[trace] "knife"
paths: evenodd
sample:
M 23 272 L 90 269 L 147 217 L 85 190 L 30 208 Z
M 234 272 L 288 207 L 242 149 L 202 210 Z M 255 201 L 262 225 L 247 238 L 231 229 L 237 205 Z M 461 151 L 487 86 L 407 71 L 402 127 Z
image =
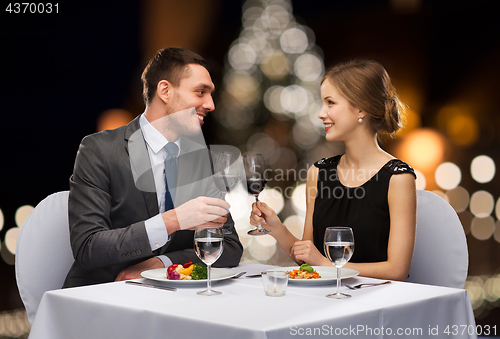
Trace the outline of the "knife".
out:
M 127 280 L 125 283 L 141 286 L 146 287 L 148 287 L 160 289 L 172 291 L 176 291 L 178 289 L 176 288 L 164 286 L 160 286 L 144 283 L 136 281 L 131 281 Z
M 244 277 L 248 278 L 261 277 L 264 272 L 260 272 L 262 273 L 254 274 L 247 275 Z

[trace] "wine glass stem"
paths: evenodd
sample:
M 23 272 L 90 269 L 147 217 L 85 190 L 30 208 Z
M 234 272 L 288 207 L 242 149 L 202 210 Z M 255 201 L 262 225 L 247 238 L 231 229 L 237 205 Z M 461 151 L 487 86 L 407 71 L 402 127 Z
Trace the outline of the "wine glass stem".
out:
M 336 294 L 339 295 L 340 293 L 340 289 L 341 279 L 340 275 L 341 273 L 341 268 L 339 267 L 337 267 L 337 290 Z
M 211 265 L 207 265 L 208 271 L 207 287 L 207 291 L 211 292 Z
M 262 223 L 258 223 L 257 228 L 258 229 L 263 229 L 262 225 L 260 224 Z M 255 195 L 255 199 L 257 203 L 259 200 L 258 199 L 258 195 Z

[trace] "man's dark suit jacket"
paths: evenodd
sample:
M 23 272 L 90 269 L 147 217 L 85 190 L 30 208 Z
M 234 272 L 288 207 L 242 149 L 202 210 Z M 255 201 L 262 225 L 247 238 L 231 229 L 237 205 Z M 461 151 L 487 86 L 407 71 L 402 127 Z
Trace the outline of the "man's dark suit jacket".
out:
M 157 250 L 152 251 L 145 227 L 145 220 L 159 214 L 157 197 L 147 147 L 139 123 L 139 116 L 126 126 L 88 136 L 82 140 L 76 157 L 73 175 L 70 179 L 69 210 L 70 238 L 75 261 L 66 278 L 63 287 L 73 287 L 114 281 L 120 271 L 127 267 L 157 255 L 167 255 L 173 263 L 200 262 L 194 251 L 193 231 L 185 230 L 172 233 L 170 241 Z M 178 185 L 175 198 L 175 207 L 197 196 L 219 196 L 210 176 L 211 172 L 208 150 L 203 146 L 183 137 L 181 141 L 181 153 L 178 159 Z M 229 214 L 225 227 L 230 227 L 233 233 L 225 236 L 223 253 L 214 266 L 223 267 L 233 267 L 239 264 L 243 249 L 235 230 L 232 218 Z

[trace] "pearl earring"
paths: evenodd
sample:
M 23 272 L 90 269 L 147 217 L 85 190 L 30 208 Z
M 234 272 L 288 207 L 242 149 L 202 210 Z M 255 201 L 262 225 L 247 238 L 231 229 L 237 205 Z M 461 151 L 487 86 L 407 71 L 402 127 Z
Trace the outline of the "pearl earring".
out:
M 359 125 L 360 124 L 363 122 L 363 118 L 359 118 L 358 121 Z

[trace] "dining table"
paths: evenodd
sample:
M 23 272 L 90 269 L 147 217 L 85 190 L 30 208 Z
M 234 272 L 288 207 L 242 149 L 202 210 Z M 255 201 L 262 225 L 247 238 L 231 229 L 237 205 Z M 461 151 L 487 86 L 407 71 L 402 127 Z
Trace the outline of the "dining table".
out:
M 477 338 L 477 330 L 469 297 L 465 289 L 460 289 L 396 281 L 378 286 L 367 286 L 352 290 L 342 285 L 341 292 L 350 294 L 351 298 L 341 299 L 326 298 L 326 294 L 335 293 L 337 281 L 327 279 L 323 282 L 305 282 L 289 281 L 285 296 L 272 297 L 265 294 L 260 273 L 278 267 L 254 263 L 246 263 L 230 269 L 233 273 L 247 272 L 240 277 L 232 277 L 213 282 L 212 287 L 223 293 L 215 296 L 197 295 L 198 291 L 206 288 L 206 283 L 175 284 L 143 278 L 133 280 L 159 286 L 175 286 L 175 291 L 152 288 L 127 283 L 123 281 L 50 291 L 44 293 L 32 326 L 29 339 L 113 338 L 126 339 L 149 338 L 286 338 L 309 337 L 397 338 Z M 350 285 L 381 282 L 380 280 L 352 275 L 342 281 Z

